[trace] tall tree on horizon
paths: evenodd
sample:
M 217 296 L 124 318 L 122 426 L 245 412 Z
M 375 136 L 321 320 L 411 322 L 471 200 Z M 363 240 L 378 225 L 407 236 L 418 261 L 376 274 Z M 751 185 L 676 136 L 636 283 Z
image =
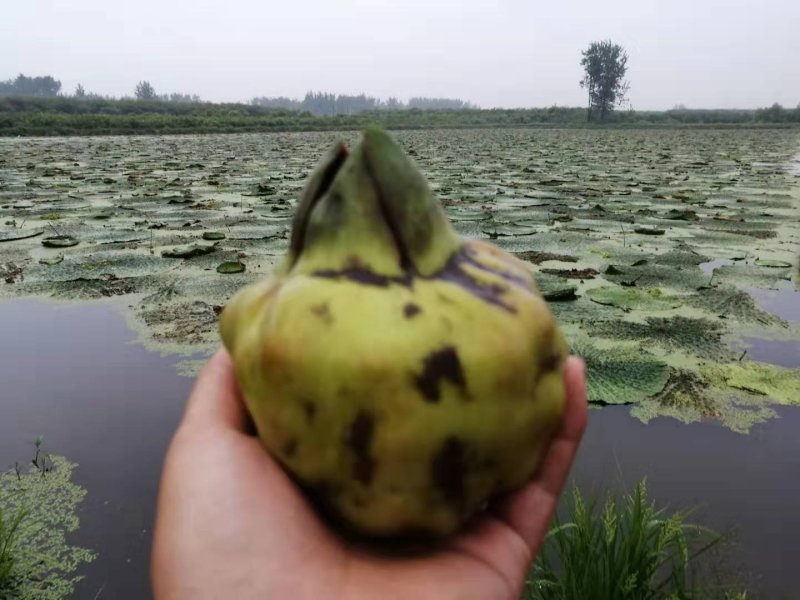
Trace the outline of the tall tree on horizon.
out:
M 623 47 L 608 40 L 597 42 L 592 42 L 586 50 L 582 51 L 581 65 L 585 73 L 584 78 L 580 81 L 580 85 L 587 90 L 589 98 L 588 120 L 592 120 L 596 115 L 601 121 L 606 119 L 616 106 L 622 103 L 629 88 L 629 84 L 624 78 L 627 71 L 628 56 Z
M 139 100 L 153 100 L 157 98 L 156 92 L 152 86 L 149 81 L 144 80 L 139 82 L 136 86 L 135 91 L 135 97 Z

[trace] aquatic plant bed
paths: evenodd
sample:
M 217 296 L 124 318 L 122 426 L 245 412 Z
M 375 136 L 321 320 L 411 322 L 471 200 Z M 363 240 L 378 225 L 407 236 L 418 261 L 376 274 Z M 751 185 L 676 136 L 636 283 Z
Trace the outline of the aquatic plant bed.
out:
M 770 405 L 800 403 L 800 363 L 780 366 L 749 359 L 747 340 L 773 340 L 798 348 L 800 323 L 768 311 L 752 296 L 770 292 L 799 300 L 797 266 L 800 237 L 800 176 L 796 167 L 800 135 L 791 131 L 701 130 L 480 130 L 402 131 L 396 136 L 425 172 L 458 230 L 466 236 L 489 239 L 528 262 L 574 350 L 588 360 L 590 399 L 596 404 L 630 404 L 634 415 L 644 420 L 665 414 L 685 421 L 714 420 L 740 432 L 775 415 Z M 216 328 L 219 313 L 236 289 L 269 273 L 286 249 L 293 210 L 306 176 L 335 140 L 356 141 L 359 132 L 20 139 L 0 139 L 0 296 L 43 295 L 71 300 L 125 295 L 143 340 L 165 351 L 191 354 L 210 352 L 219 344 Z

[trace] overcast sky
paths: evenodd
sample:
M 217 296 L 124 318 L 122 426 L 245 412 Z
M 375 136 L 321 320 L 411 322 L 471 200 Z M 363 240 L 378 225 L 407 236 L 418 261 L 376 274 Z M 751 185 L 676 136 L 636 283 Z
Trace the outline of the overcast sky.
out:
M 665 109 L 681 103 L 689 107 L 757 107 L 779 102 L 788 107 L 800 103 L 800 0 L 391 0 L 141 0 L 122 2 L 103 0 L 3 0 L 0 22 L 0 80 L 22 73 L 29 75 L 51 74 L 63 83 L 62 90 L 71 93 L 80 81 L 88 91 L 114 95 L 131 94 L 138 79 L 148 79 L 159 93 L 176 91 L 199 94 L 204 100 L 245 101 L 256 95 L 302 97 L 308 89 L 408 98 L 413 95 L 459 97 L 486 107 L 584 105 L 579 52 L 593 40 L 610 39 L 624 46 L 629 54 L 630 101 L 636 109 Z

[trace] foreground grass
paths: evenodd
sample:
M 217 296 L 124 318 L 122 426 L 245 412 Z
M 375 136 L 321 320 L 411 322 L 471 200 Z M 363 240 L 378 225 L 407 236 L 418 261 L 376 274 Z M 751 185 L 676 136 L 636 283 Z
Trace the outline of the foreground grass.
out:
M 16 559 L 15 546 L 19 536 L 19 527 L 22 521 L 27 516 L 27 511 L 23 508 L 11 513 L 3 509 L 4 499 L 0 498 L 0 595 L 4 590 L 11 589 L 12 581 Z
M 556 520 L 551 528 L 542 551 L 530 575 L 522 600 L 677 600 L 703 598 L 743 600 L 746 594 L 704 585 L 693 577 L 699 558 L 723 540 L 722 536 L 706 528 L 684 522 L 688 514 L 679 512 L 669 515 L 647 498 L 645 482 L 641 481 L 631 493 L 616 502 L 610 495 L 600 509 L 594 501 L 588 505 L 577 488 L 573 492 L 572 504 L 567 521 Z

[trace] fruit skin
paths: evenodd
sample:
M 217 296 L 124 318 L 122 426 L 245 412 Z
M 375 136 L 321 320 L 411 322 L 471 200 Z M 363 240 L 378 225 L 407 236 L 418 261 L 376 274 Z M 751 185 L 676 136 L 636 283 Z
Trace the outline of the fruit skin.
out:
M 289 254 L 273 277 L 241 290 L 224 309 L 219 330 L 234 362 L 238 383 L 264 446 L 329 511 L 354 530 L 373 536 L 396 536 L 415 532 L 439 536 L 453 533 L 494 495 L 520 487 L 532 476 L 563 417 L 565 394 L 562 373 L 568 347 L 524 263 L 486 242 L 461 240 L 455 233 L 415 167 L 383 131 L 371 129 L 351 155 L 339 146 L 310 180 L 297 211 Z

